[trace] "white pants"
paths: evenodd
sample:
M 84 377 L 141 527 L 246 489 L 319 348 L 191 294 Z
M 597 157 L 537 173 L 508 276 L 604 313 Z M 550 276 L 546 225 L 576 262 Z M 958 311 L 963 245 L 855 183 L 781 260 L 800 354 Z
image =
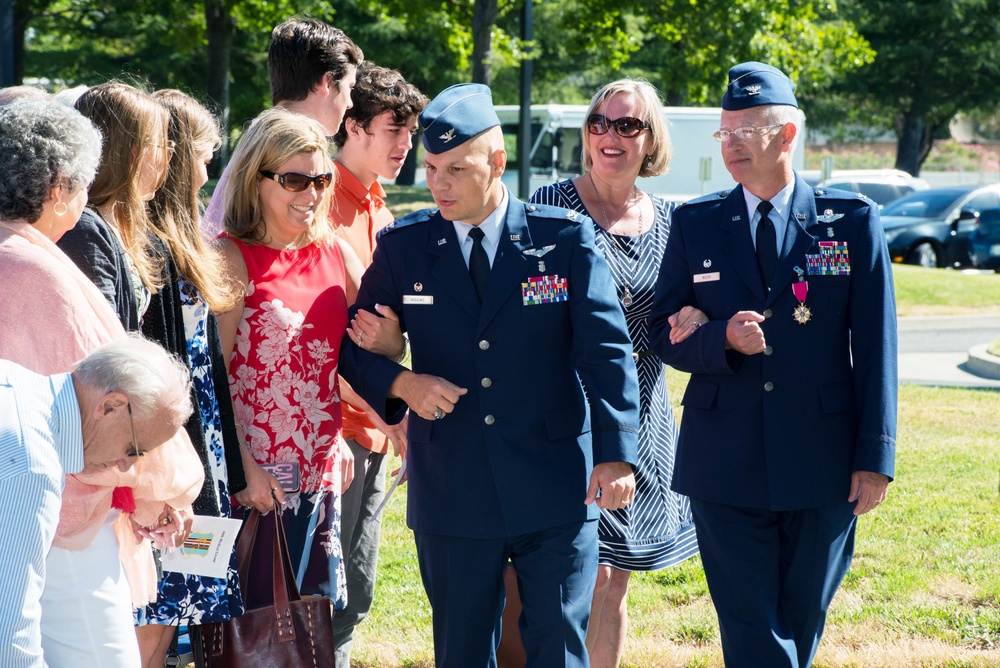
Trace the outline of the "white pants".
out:
M 141 662 L 132 617 L 130 590 L 119 557 L 117 540 L 113 525 L 120 513 L 112 510 L 90 547 L 79 552 L 52 547 L 46 561 L 46 580 L 42 597 L 42 644 L 45 660 L 50 668 L 136 668 Z

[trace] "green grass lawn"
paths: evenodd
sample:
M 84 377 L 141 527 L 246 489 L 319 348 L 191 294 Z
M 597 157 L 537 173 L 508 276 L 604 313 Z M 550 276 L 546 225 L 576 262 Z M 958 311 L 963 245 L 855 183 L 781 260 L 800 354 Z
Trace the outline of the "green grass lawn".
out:
M 831 608 L 825 635 L 815 662 L 816 668 L 983 668 L 1000 665 L 1000 498 L 998 494 L 997 448 L 1000 441 L 1000 395 L 996 392 L 904 386 L 900 391 L 897 475 L 885 504 L 860 520 L 854 564 Z M 675 667 L 705 668 L 722 666 L 717 624 L 698 557 L 676 567 L 635 575 L 629 601 L 631 621 L 624 665 L 633 668 Z M 411 533 L 405 528 L 405 487 L 390 502 L 384 522 L 377 592 L 372 612 L 356 633 L 353 666 L 368 668 L 431 668 L 433 663 L 429 608 L 420 580 Z M 1000 276 L 963 274 L 959 272 L 895 266 L 898 305 L 900 315 L 1000 311 Z M 411 193 L 389 193 L 391 207 L 405 194 L 412 209 L 428 206 L 426 189 Z M 671 395 L 676 403 L 687 380 L 685 374 L 669 371 Z

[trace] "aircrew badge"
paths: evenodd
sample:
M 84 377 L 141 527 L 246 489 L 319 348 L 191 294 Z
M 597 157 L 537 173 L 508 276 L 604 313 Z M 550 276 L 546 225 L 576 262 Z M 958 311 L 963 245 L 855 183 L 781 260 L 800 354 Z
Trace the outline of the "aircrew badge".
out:
M 827 223 L 831 223 L 842 218 L 846 214 L 840 213 L 836 215 L 832 209 L 826 209 L 822 216 L 818 216 L 817 219 L 820 222 Z

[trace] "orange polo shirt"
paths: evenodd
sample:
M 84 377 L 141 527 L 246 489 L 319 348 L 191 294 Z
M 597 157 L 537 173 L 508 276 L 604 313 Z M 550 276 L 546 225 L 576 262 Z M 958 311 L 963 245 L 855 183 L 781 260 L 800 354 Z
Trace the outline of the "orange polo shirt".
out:
M 357 254 L 366 268 L 371 264 L 377 233 L 395 219 L 384 203 L 385 192 L 377 181 L 368 189 L 347 169 L 335 161 L 338 174 L 333 200 L 330 210 L 330 219 L 334 226 L 335 234 L 345 240 Z M 343 434 L 345 439 L 353 439 L 366 448 L 377 453 L 386 453 L 389 447 L 389 439 L 375 427 L 364 412 L 342 401 L 343 421 Z

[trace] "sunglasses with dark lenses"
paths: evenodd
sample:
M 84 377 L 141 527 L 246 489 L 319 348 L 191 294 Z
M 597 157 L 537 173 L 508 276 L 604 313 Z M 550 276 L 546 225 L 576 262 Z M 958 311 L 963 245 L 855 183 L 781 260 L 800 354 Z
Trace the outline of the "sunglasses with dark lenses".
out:
M 603 115 L 599 114 L 591 114 L 587 120 L 587 125 L 589 133 L 596 135 L 604 135 L 613 127 L 615 132 L 619 137 L 626 138 L 633 138 L 639 135 L 642 131 L 650 129 L 650 125 L 635 117 L 623 117 L 616 119 L 609 119 Z
M 261 170 L 259 173 L 266 178 L 277 181 L 282 188 L 291 192 L 301 192 L 307 189 L 311 183 L 317 191 L 322 191 L 332 183 L 333 178 L 333 174 L 329 172 L 320 174 L 313 176 L 299 173 L 291 172 L 279 174 L 269 171 Z

